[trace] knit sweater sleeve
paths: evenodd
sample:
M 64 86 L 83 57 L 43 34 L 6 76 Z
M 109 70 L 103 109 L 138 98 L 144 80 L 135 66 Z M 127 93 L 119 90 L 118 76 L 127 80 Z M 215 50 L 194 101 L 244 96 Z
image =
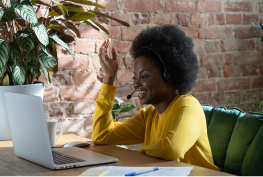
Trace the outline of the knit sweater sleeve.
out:
M 103 84 L 101 91 L 98 98 L 96 100 L 96 105 L 93 122 L 92 141 L 96 144 L 121 144 L 123 145 L 128 144 L 132 144 L 143 143 L 144 139 L 145 129 L 145 109 L 143 109 L 136 115 L 132 118 L 127 119 L 126 121 L 120 122 L 113 122 L 113 118 L 111 112 L 114 102 L 116 87 L 107 84 Z

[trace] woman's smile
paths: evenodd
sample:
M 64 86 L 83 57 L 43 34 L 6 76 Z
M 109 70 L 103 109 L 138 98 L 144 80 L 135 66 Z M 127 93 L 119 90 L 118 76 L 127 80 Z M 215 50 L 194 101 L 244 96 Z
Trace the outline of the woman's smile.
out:
M 147 92 L 148 91 L 137 91 L 138 95 L 139 100 L 140 99 L 143 99 L 145 96 L 146 98 Z

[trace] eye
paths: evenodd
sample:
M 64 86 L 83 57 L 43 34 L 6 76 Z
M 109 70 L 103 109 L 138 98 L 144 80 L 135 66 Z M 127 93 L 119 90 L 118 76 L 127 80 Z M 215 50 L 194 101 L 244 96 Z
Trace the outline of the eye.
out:
M 145 79 L 149 76 L 145 75 L 142 75 L 141 78 L 143 79 Z
M 135 76 L 131 78 L 134 80 L 136 80 L 138 78 Z

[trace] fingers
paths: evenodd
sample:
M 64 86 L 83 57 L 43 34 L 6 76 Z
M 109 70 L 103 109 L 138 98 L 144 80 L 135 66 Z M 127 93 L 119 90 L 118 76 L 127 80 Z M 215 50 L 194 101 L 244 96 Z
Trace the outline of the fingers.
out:
M 115 47 L 112 47 L 112 54 L 113 60 L 117 60 L 117 56 L 116 49 Z

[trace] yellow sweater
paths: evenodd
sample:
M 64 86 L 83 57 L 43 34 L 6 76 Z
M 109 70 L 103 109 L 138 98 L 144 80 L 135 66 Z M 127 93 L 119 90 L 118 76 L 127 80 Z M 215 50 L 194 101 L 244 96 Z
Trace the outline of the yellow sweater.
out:
M 161 158 L 167 160 L 173 160 L 216 170 L 219 168 L 214 165 L 210 146 L 207 135 L 207 130 L 205 116 L 202 108 L 197 99 L 190 95 L 180 95 L 176 96 L 165 111 L 160 115 L 153 106 L 151 106 L 141 109 L 137 115 L 122 122 L 113 122 L 111 111 L 113 106 L 116 89 L 116 87 L 105 84 L 103 84 L 102 89 L 96 101 L 97 105 L 95 111 L 93 123 L 92 140 L 95 144 L 133 144 L 144 143 L 144 146 L 141 147 L 139 151 L 153 157 Z

